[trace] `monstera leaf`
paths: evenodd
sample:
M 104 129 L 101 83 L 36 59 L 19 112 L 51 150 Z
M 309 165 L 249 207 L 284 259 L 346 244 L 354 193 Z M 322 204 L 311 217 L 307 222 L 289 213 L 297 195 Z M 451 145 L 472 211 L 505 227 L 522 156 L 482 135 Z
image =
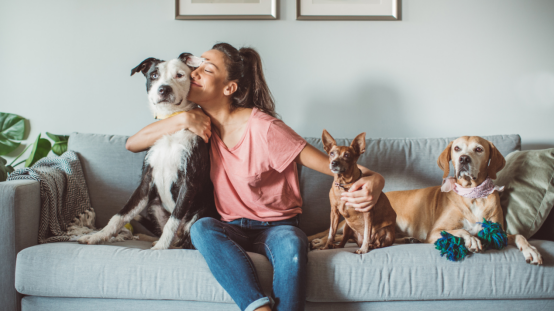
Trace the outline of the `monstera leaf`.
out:
M 52 152 L 57 155 L 59 156 L 63 154 L 67 149 L 69 136 L 61 135 L 56 135 L 46 132 L 47 136 L 54 141 L 54 145 L 52 147 Z
M 34 142 L 30 155 L 25 162 L 25 166 L 28 167 L 32 166 L 35 163 L 42 158 L 47 156 L 51 149 L 51 144 L 49 140 L 41 138 L 41 135 L 39 134 L 36 141 Z
M 0 155 L 5 155 L 11 152 L 17 148 L 20 144 L 20 142 L 16 142 L 12 140 L 22 140 L 24 135 L 25 129 L 25 123 L 24 118 L 14 114 L 0 112 Z

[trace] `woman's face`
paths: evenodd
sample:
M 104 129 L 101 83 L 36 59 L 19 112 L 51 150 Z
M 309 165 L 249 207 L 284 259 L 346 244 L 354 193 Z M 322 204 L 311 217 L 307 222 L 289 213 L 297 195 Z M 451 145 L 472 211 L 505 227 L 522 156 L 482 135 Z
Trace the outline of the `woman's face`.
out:
M 224 53 L 217 50 L 210 50 L 201 55 L 206 59 L 202 64 L 191 73 L 191 87 L 187 99 L 201 106 L 211 103 L 221 103 L 223 99 L 226 103 L 229 97 L 236 89 L 236 82 L 232 81 L 231 82 L 227 81 L 227 72 L 225 64 L 225 57 Z

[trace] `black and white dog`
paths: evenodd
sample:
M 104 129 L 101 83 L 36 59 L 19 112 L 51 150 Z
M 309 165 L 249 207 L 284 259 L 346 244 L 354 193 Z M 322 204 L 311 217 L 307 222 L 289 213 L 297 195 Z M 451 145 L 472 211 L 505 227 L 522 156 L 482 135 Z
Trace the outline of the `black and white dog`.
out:
M 173 134 L 162 136 L 148 151 L 144 161 L 141 182 L 121 211 L 116 214 L 102 230 L 94 234 L 81 237 L 78 242 L 84 244 L 98 244 L 108 240 L 147 207 L 147 218 L 142 218 L 147 228 L 160 237 L 151 249 L 157 250 L 166 249 L 170 247 L 191 249 L 190 228 L 195 221 L 204 217 L 219 218 L 214 202 L 213 189 L 210 177 L 209 145 L 200 137 L 187 130 L 180 130 Z M 183 53 L 176 59 L 165 61 L 149 57 L 131 71 L 131 76 L 140 71 L 145 75 L 150 109 L 156 118 L 160 119 L 198 107 L 193 103 L 188 101 L 187 96 L 190 89 L 190 75 L 193 67 L 199 66 L 203 60 L 188 53 Z

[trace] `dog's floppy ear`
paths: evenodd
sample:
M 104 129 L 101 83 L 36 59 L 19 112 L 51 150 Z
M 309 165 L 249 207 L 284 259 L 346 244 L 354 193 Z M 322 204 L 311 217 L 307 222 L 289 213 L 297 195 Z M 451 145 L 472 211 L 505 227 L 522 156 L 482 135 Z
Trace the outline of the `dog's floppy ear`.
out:
M 147 58 L 137 66 L 131 70 L 131 76 L 132 76 L 138 72 L 142 72 L 145 77 L 147 73 L 150 68 L 153 64 L 157 64 L 164 61 L 154 58 Z
M 448 177 L 450 169 L 451 154 L 452 144 L 453 146 L 453 141 L 451 141 L 445 150 L 442 152 L 437 161 L 437 163 L 440 169 L 444 171 L 443 178 L 444 178 Z
M 366 133 L 364 132 L 355 137 L 356 138 L 352 141 L 351 146 L 358 154 L 359 155 L 363 154 L 365 151 L 365 137 Z
M 506 163 L 505 159 L 495 146 L 491 141 L 487 141 L 489 142 L 490 150 L 488 170 L 488 175 L 491 179 L 495 179 L 497 178 L 496 174 L 501 170 L 503 169 Z
M 178 58 L 188 66 L 191 67 L 196 68 L 194 67 L 199 67 L 205 59 L 203 58 L 197 57 L 190 53 L 186 52 L 184 53 L 182 53 Z
M 336 141 L 324 128 L 322 136 L 322 141 L 324 149 L 328 154 L 330 150 L 331 150 L 333 146 L 336 146 Z

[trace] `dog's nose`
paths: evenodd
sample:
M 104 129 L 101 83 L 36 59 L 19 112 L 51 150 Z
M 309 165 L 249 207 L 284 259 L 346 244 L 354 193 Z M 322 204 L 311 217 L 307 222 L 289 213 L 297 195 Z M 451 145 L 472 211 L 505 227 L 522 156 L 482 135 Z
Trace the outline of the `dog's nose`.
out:
M 460 164 L 466 164 L 471 162 L 471 158 L 470 157 L 466 155 L 462 155 L 461 157 L 460 155 Z
M 171 93 L 172 89 L 171 87 L 167 85 L 164 85 L 159 87 L 158 92 L 160 96 L 163 96 L 168 94 Z
M 337 161 L 333 161 L 332 160 L 331 165 L 334 166 L 338 165 L 338 162 Z

